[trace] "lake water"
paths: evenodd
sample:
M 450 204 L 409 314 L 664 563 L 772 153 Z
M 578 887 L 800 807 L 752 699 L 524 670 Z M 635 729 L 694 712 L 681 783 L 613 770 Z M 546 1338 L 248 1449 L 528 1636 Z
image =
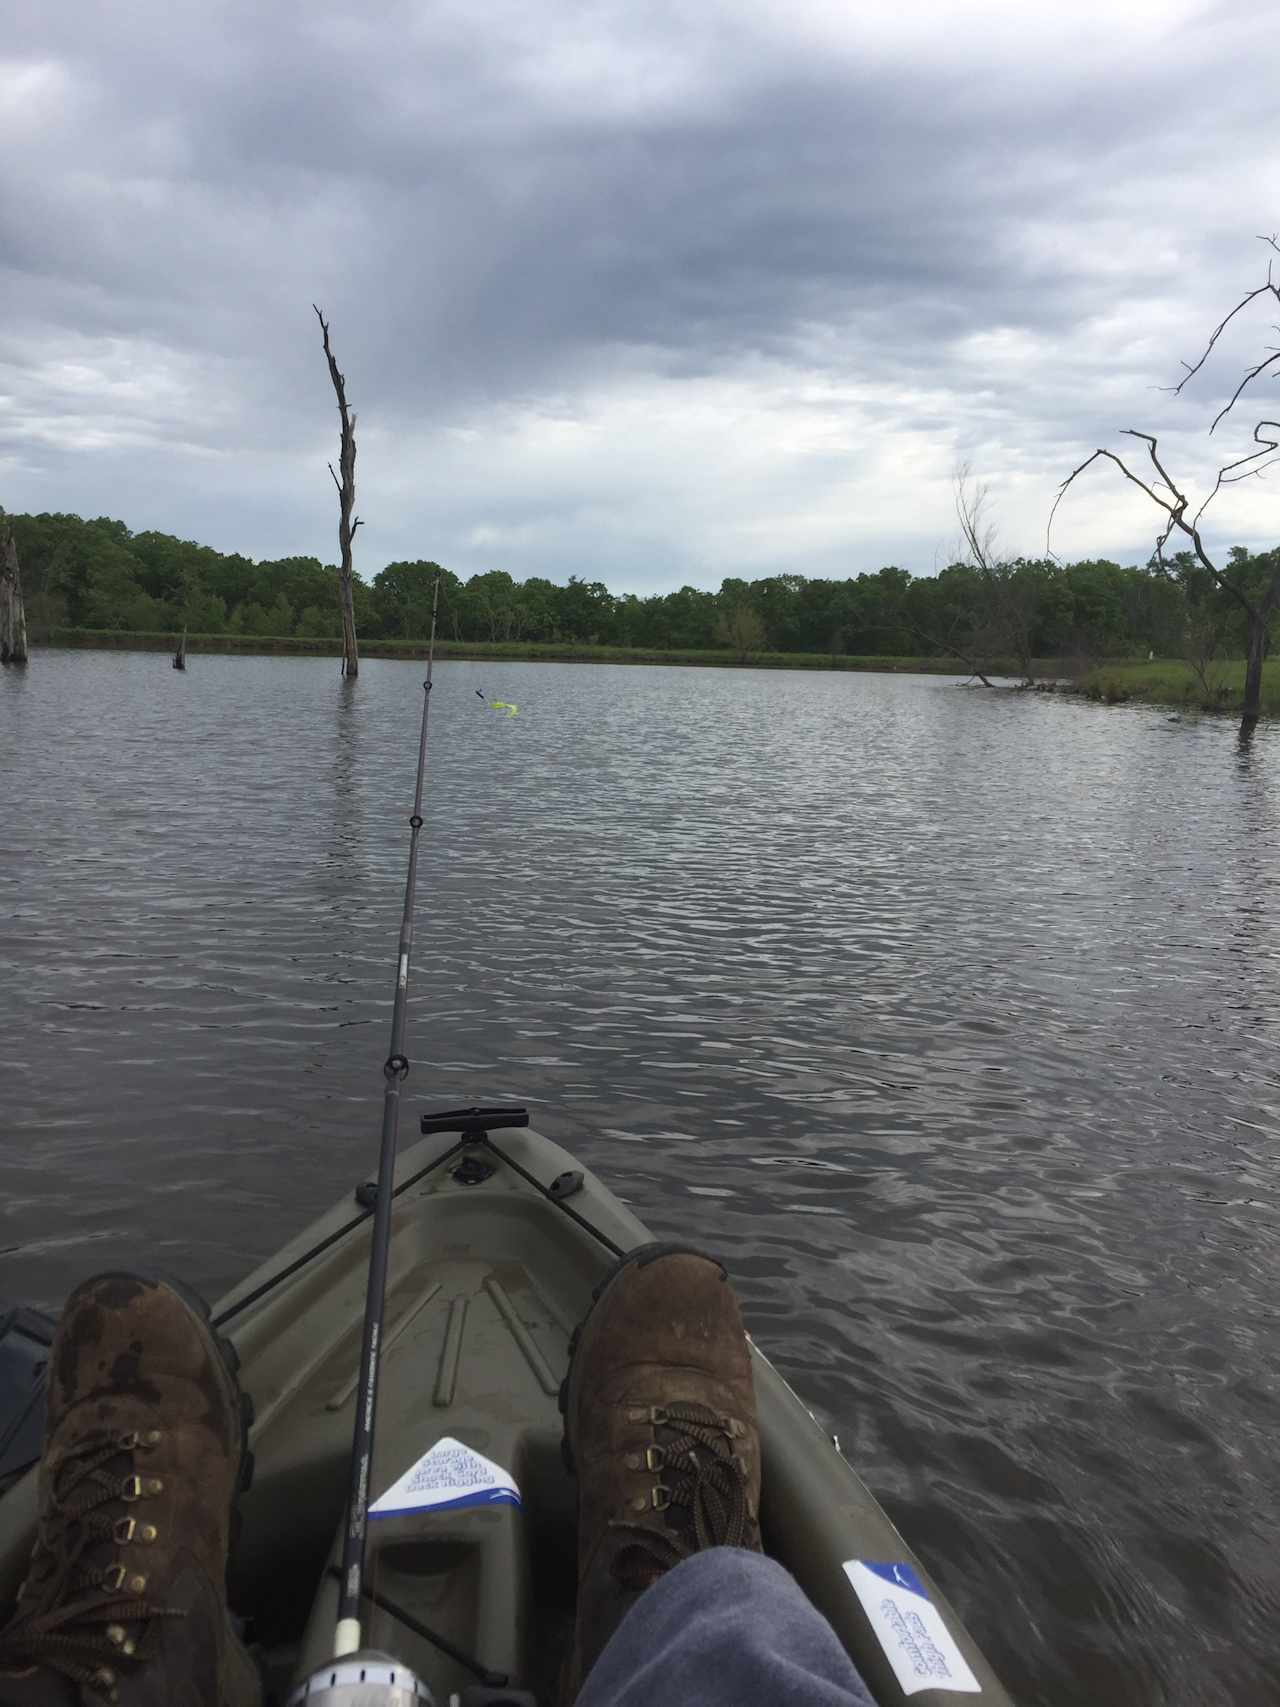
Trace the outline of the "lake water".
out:
M 1280 1692 L 1277 1150 L 1280 1130 L 1280 729 L 1239 750 L 1233 725 L 895 676 L 452 662 L 437 666 L 409 1043 L 413 1108 L 511 1099 L 602 1174 L 657 1231 L 704 1240 L 728 1259 L 754 1331 L 925 1557 L 1023 1703 L 1256 1703 Z M 196 656 L 184 676 L 160 654 L 44 652 L 0 679 L 0 1295 L 52 1305 L 93 1267 L 146 1260 L 218 1292 L 371 1170 L 375 1159 L 421 694 L 421 665 L 377 660 L 346 685 L 334 661 Z M 519 705 L 517 717 L 491 711 L 475 690 Z

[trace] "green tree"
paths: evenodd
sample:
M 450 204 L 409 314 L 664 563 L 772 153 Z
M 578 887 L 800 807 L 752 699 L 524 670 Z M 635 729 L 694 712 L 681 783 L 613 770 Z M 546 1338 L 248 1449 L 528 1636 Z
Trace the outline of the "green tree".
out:
M 523 638 L 540 642 L 553 641 L 559 637 L 557 612 L 559 588 L 545 578 L 532 577 L 515 587 L 515 597 L 519 612 L 519 630 Z
M 605 586 L 598 581 L 588 582 L 571 574 L 559 600 L 559 617 L 562 633 L 568 638 L 590 644 L 609 644 L 611 637 L 615 601 Z
M 241 605 L 233 615 L 231 625 L 234 632 L 260 637 L 284 637 L 292 634 L 293 622 L 292 608 L 283 593 L 279 593 L 269 607 L 253 600 Z
M 764 622 L 759 613 L 750 604 L 742 603 L 718 612 L 716 622 L 717 637 L 723 645 L 728 646 L 739 660 L 743 661 L 763 647 L 766 637 Z
M 433 561 L 398 561 L 388 565 L 373 578 L 373 604 L 378 616 L 378 632 L 385 635 L 424 640 L 430 632 L 432 606 L 436 579 L 441 580 L 440 615 L 442 633 L 448 619 L 459 610 L 460 580 Z
M 517 637 L 518 611 L 515 583 L 507 572 L 491 571 L 470 577 L 465 590 L 465 610 L 471 626 L 471 637 L 506 642 Z
M 341 620 L 336 598 L 322 606 L 310 605 L 299 613 L 294 630 L 298 635 L 313 638 L 335 638 L 341 636 Z
M 190 596 L 183 614 L 190 632 L 194 634 L 218 634 L 223 632 L 226 626 L 226 609 L 224 601 L 216 595 L 197 590 Z

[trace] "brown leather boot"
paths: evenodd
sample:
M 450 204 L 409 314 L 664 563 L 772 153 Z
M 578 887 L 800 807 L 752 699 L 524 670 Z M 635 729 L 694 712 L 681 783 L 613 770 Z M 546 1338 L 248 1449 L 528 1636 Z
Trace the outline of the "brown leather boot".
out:
M 252 1475 L 246 1440 L 251 1408 L 239 1392 L 234 1349 L 213 1334 L 204 1302 L 175 1283 L 113 1272 L 85 1282 L 70 1295 L 49 1356 L 47 1437 L 38 1477 L 39 1525 L 35 1549 L 14 1618 L 0 1634 L 0 1701 L 14 1704 L 117 1703 L 124 1707 L 256 1707 L 262 1697 L 257 1670 L 233 1628 L 224 1590 L 233 1501 Z
M 596 1291 L 595 1304 L 571 1341 L 570 1371 L 561 1391 L 566 1460 L 579 1477 L 578 1594 L 575 1648 L 567 1687 L 571 1700 L 626 1611 L 667 1569 L 700 1549 L 723 1544 L 759 1550 L 760 1451 L 749 1351 L 738 1304 L 718 1261 L 685 1247 L 655 1243 L 627 1254 Z

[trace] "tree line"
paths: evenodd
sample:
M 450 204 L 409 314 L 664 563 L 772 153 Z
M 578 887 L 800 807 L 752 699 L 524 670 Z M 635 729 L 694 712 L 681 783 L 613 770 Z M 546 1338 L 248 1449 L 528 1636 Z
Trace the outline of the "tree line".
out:
M 353 586 L 356 626 L 368 638 L 422 642 L 429 631 L 433 585 L 440 578 L 440 633 L 466 642 L 556 642 L 646 648 L 859 655 L 954 656 L 973 668 L 1002 663 L 1034 675 L 1035 660 L 1135 656 L 1242 655 L 1244 640 L 1242 612 L 1188 553 L 1129 567 L 1102 558 L 1063 564 L 1050 558 L 953 563 L 935 576 L 918 577 L 895 565 L 841 579 L 788 574 L 725 579 L 716 592 L 689 586 L 645 597 L 613 594 L 601 582 L 570 575 L 566 584 L 491 571 L 462 578 L 430 560 L 394 562 Z M 52 628 L 258 636 L 340 637 L 337 568 L 305 555 L 257 562 L 155 531 L 132 532 L 121 520 L 41 513 L 8 517 L 21 560 L 28 620 L 36 636 Z M 1280 551 L 1252 554 L 1238 548 L 1231 556 L 1237 582 L 1266 586 L 1280 561 Z

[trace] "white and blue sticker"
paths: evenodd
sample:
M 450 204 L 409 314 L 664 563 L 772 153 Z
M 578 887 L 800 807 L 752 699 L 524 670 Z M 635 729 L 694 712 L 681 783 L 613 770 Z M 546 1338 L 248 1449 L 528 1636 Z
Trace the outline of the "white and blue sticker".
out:
M 455 1438 L 443 1437 L 399 1478 L 369 1507 L 369 1518 L 387 1518 L 427 1510 L 440 1511 L 500 1505 L 521 1506 L 521 1497 L 516 1483 L 507 1471 Z
M 980 1694 L 981 1688 L 915 1570 L 908 1563 L 853 1560 L 843 1563 L 843 1569 L 860 1602 L 885 1653 L 904 1694 L 909 1695 L 928 1689 Z

